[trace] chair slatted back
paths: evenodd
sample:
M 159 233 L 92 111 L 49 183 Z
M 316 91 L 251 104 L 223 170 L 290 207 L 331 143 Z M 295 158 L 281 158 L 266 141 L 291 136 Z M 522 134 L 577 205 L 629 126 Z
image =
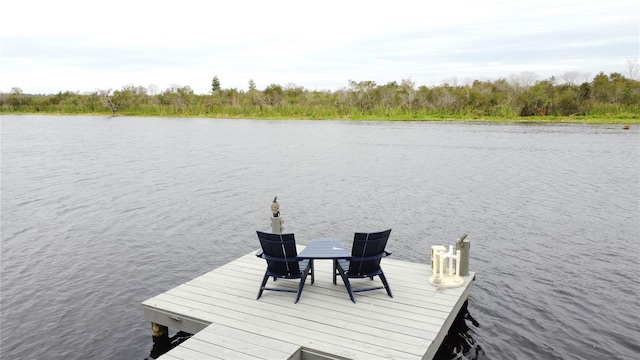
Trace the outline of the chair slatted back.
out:
M 385 231 L 373 233 L 355 233 L 351 252 L 352 258 L 349 265 L 348 274 L 353 275 L 364 276 L 379 270 L 380 266 L 381 257 L 371 260 L 358 261 L 358 257 L 369 257 L 378 255 L 383 253 L 390 235 L 391 229 Z
M 261 244 L 262 249 L 265 255 L 280 259 L 266 259 L 269 271 L 282 275 L 283 277 L 300 276 L 300 270 L 298 260 L 294 234 L 275 234 L 256 231 Z

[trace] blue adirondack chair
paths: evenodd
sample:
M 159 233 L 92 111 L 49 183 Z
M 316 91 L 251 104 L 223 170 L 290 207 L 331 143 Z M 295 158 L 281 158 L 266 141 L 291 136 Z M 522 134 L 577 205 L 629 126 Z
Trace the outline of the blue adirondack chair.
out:
M 341 277 L 352 301 L 356 303 L 353 293 L 357 292 L 374 290 L 384 288 L 389 296 L 393 297 L 386 278 L 380 264 L 382 258 L 391 255 L 385 248 L 391 232 L 391 229 L 385 231 L 373 233 L 355 233 L 351 253 L 351 258 L 347 260 L 340 260 L 334 261 L 333 282 L 336 286 L 336 279 L 338 275 Z M 349 279 L 358 278 L 370 278 L 371 280 L 378 275 L 384 286 L 378 286 L 354 290 L 351 286 Z
M 264 290 L 282 291 L 289 292 L 298 292 L 294 303 L 297 303 L 299 299 L 305 283 L 306 278 L 310 270 L 310 260 L 298 260 L 294 234 L 274 234 L 257 231 L 257 233 L 262 249 L 255 255 L 266 260 L 267 266 L 257 299 L 261 297 Z M 272 276 L 274 281 L 279 278 L 290 279 L 300 279 L 299 285 L 297 290 L 288 289 L 283 287 L 277 288 L 270 288 L 266 287 L 267 281 Z

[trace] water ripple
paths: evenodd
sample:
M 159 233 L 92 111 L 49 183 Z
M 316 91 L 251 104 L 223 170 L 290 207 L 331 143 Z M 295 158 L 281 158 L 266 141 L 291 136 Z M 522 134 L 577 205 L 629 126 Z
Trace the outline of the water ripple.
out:
M 151 348 L 149 325 L 143 318 L 139 302 L 256 249 L 255 229 L 269 230 L 270 202 L 275 194 L 279 197 L 287 231 L 294 232 L 302 245 L 314 237 L 336 236 L 347 245 L 355 232 L 393 227 L 390 245 L 394 258 L 427 263 L 430 245 L 451 244 L 466 232 L 471 242 L 471 269 L 478 273 L 466 316 L 443 346 L 443 358 L 485 359 L 629 359 L 639 354 L 638 257 L 637 241 L 640 231 L 638 132 L 591 126 L 540 126 L 437 123 L 269 121 L 143 118 L 2 116 L 2 170 L 1 327 L 2 357 L 19 359 L 146 358 Z

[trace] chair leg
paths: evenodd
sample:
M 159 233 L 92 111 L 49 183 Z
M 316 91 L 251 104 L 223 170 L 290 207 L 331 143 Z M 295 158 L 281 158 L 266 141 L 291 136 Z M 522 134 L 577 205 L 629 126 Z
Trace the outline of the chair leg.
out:
M 392 293 L 389 286 L 385 276 L 383 272 L 381 272 L 380 275 L 379 274 L 381 280 L 388 295 L 392 298 L 393 298 Z
M 337 261 L 335 258 L 333 261 L 333 284 L 336 285 L 337 283 L 336 279 L 337 277 Z
M 354 303 L 356 303 L 350 283 L 349 279 L 347 275 L 342 268 L 338 265 L 336 270 L 340 272 L 339 273 L 347 290 L 351 300 Z
M 306 281 L 306 279 L 309 273 L 309 269 L 307 269 L 302 275 L 299 285 L 295 301 L 294 303 L 296 303 L 298 302 L 302 292 L 304 286 Z
M 348 277 L 346 275 L 342 276 L 342 277 L 351 300 L 354 304 L 355 303 L 357 302 L 355 301 L 353 291 L 350 284 Z
M 269 277 L 268 273 L 265 273 L 260 289 L 257 297 L 256 300 L 260 298 L 262 294 L 267 282 L 269 278 Z

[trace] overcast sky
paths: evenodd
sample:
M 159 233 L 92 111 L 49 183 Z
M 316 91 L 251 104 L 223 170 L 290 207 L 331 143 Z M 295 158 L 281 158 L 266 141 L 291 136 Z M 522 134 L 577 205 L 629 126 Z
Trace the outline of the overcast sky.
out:
M 249 79 L 253 79 L 260 90 L 271 84 L 302 86 L 310 90 L 334 90 L 348 86 L 348 81 L 375 81 L 378 85 L 409 78 L 417 85 L 432 86 L 447 81 L 493 80 L 530 72 L 540 80 L 574 71 L 592 77 L 601 71 L 625 73 L 627 61 L 640 55 L 640 0 L 528 0 L 367 1 L 343 0 L 304 1 L 252 0 L 200 1 L 192 0 L 155 1 L 123 0 L 90 1 L 86 0 L 0 0 L 0 92 L 8 92 L 15 86 L 27 93 L 88 92 L 104 89 L 116 90 L 130 84 L 163 90 L 172 85 L 189 86 L 197 93 L 209 93 L 213 76 L 218 76 L 222 87 L 247 91 Z

